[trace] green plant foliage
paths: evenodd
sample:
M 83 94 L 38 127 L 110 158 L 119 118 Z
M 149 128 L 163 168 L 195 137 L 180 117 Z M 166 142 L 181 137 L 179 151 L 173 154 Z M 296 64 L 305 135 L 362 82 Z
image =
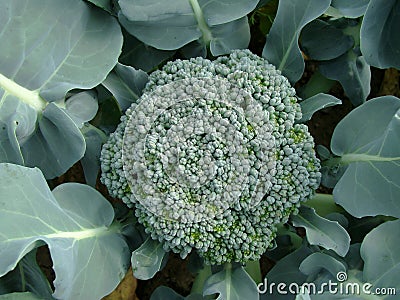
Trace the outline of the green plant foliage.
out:
M 302 117 L 299 121 L 300 123 L 303 122 L 310 120 L 313 114 L 318 111 L 324 108 L 340 104 L 342 103 L 341 100 L 331 95 L 320 93 L 318 94 L 313 96 L 307 99 L 300 102 L 301 109 L 302 113 Z
M 132 1 L 124 0 L 120 0 L 119 3 L 121 10 L 119 14 L 119 19 L 121 23 L 127 31 L 146 44 L 158 49 L 165 50 L 175 50 L 193 41 L 197 41 L 201 44 L 203 48 L 209 47 L 212 54 L 215 55 L 227 54 L 234 49 L 247 47 L 250 39 L 250 33 L 246 15 L 254 9 L 258 1 L 252 0 L 248 1 L 232 0 L 217 1 L 193 0 L 177 0 L 169 1 L 168 6 L 161 2 L 154 0 L 148 1 L 138 0 Z M 233 35 L 231 34 L 238 30 L 238 34 Z
M 364 281 L 372 283 L 374 287 L 381 287 L 385 286 L 390 287 L 395 287 L 399 292 L 400 284 L 398 279 L 400 274 L 400 245 L 397 240 L 400 233 L 400 220 L 383 223 L 368 234 L 367 234 L 361 246 L 360 252 L 361 256 L 364 261 L 363 277 Z
M 350 237 L 346 230 L 338 223 L 321 217 L 316 214 L 314 209 L 303 206 L 300 210 L 299 214 L 291 217 L 294 226 L 303 227 L 305 228 L 308 242 L 312 245 L 316 245 L 324 247 L 326 249 L 331 249 L 341 256 L 345 256 L 350 246 Z
M 25 255 L 14 270 L 9 272 L 5 276 L 0 278 L 0 295 L 8 293 L 19 292 L 28 292 L 28 291 L 45 299 L 53 299 L 52 294 L 53 292 L 51 288 L 49 283 L 39 267 L 36 261 L 36 250 L 32 250 L 32 251 Z
M 168 256 L 167 252 L 163 250 L 162 244 L 157 241 L 148 238 L 139 248 L 133 251 L 131 259 L 132 267 L 135 277 L 142 280 L 146 280 L 152 278 L 163 266 L 164 261 Z
M 299 266 L 299 270 L 304 274 L 312 278 L 314 277 L 323 270 L 327 270 L 334 279 L 339 272 L 345 272 L 347 268 L 346 269 L 346 265 L 327 254 L 322 253 L 316 252 L 310 255 L 303 260 Z
M 353 39 L 331 23 L 318 19 L 316 19 L 305 26 L 301 34 L 301 44 L 302 48 L 311 59 L 320 60 L 328 60 L 336 58 L 348 51 L 352 47 L 354 43 Z
M 333 154 L 341 158 L 331 160 L 331 166 L 348 165 L 347 169 L 335 187 L 333 194 L 336 202 L 344 207 L 348 212 L 357 217 L 381 215 L 400 217 L 399 203 L 400 195 L 400 154 L 398 146 L 400 142 L 400 121 L 399 117 L 400 111 L 400 99 L 392 96 L 385 96 L 370 100 L 358 108 L 354 110 L 338 124 L 332 136 L 331 147 Z
M 267 40 L 263 50 L 263 57 L 272 63 L 292 82 L 296 82 L 301 76 L 304 70 L 304 61 L 298 43 L 300 32 L 304 26 L 325 12 L 329 5 L 331 0 L 289 0 L 279 2 L 278 11 L 273 24 L 267 36 Z
M 366 60 L 370 65 L 381 68 L 386 68 L 391 67 L 400 68 L 400 38 L 397 29 L 400 25 L 400 16 L 399 12 L 400 8 L 400 2 L 396 0 L 371 0 L 364 17 L 361 29 L 361 50 Z
M 128 66 L 118 63 L 112 72 L 110 72 L 106 78 L 101 84 L 110 91 L 117 100 L 122 111 L 125 111 L 132 103 L 137 101 L 141 95 L 143 89 L 148 80 L 148 75 L 144 71 L 140 70 L 136 70 L 132 67 Z
M 209 277 L 205 283 L 203 293 L 205 295 L 219 294 L 217 300 L 229 299 L 233 300 L 248 299 L 259 299 L 259 296 L 256 284 L 250 276 L 246 272 L 241 266 L 237 267 L 234 267 L 230 264 L 226 264 L 223 270 Z
M 344 0 L 332 0 L 331 6 L 335 8 L 345 17 L 352 18 L 356 18 L 364 15 L 365 12 L 370 1 L 371 0 L 354 0 L 350 1 Z
M 0 6 L 1 15 L 0 24 L 2 31 L 0 38 L 0 119 L 1 162 L 10 162 L 40 167 L 47 179 L 59 176 L 83 156 L 85 149 L 84 138 L 68 115 L 68 108 L 65 113 L 55 102 L 63 102 L 67 91 L 76 88 L 91 88 L 99 84 L 116 63 L 122 44 L 122 34 L 117 22 L 105 12 L 99 9 L 92 9 L 82 1 L 74 0 L 68 2 L 48 0 L 35 3 L 28 1 L 1 1 Z M 69 37 L 64 39 L 59 36 Z
M 121 225 L 113 222 L 114 212 L 111 205 L 96 191 L 88 186 L 75 183 L 67 183 L 59 186 L 51 192 L 48 187 L 44 178 L 39 169 L 30 169 L 25 167 L 9 164 L 1 164 L 0 173 L 0 196 L 0 220 L 1 228 L 9 228 L 0 237 L 0 274 L 4 275 L 16 267 L 21 258 L 31 250 L 44 242 L 49 246 L 56 276 L 54 283 L 55 288 L 54 297 L 65 299 L 80 299 L 99 298 L 108 294 L 115 288 L 124 275 L 129 265 L 129 250 L 125 241 L 120 233 Z M 92 286 L 98 287 L 93 291 Z M 14 201 L 5 201 L 12 198 Z M 30 191 L 29 196 L 25 191 Z

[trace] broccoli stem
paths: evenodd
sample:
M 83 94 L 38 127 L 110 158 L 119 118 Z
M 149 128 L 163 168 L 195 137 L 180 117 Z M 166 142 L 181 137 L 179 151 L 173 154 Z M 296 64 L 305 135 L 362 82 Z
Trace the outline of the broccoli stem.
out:
M 308 200 L 303 204 L 307 206 L 315 209 L 318 215 L 322 216 L 322 217 L 334 212 L 342 213 L 346 211 L 342 208 L 342 207 L 335 203 L 334 199 L 332 194 L 328 194 L 316 193 L 314 197 Z
M 192 294 L 198 294 L 203 295 L 203 289 L 205 281 L 212 275 L 211 266 L 209 265 L 205 265 L 199 272 L 196 277 L 192 286 L 191 293 Z
M 382 162 L 393 161 L 400 160 L 400 157 L 382 157 L 377 155 L 359 154 L 344 154 L 343 156 L 339 157 L 333 157 L 323 162 L 322 163 L 323 166 L 334 167 L 336 167 L 340 165 L 344 166 L 354 162 L 369 162 L 373 161 Z
M 246 262 L 245 268 L 244 268 L 246 271 L 250 276 L 256 283 L 257 284 L 262 282 L 262 277 L 260 265 L 260 261 L 258 260 L 254 261 L 250 261 Z
M 20 100 L 34 108 L 37 112 L 41 112 L 46 107 L 47 103 L 44 99 L 40 97 L 38 91 L 33 91 L 29 90 L 22 86 L 21 86 L 14 81 L 8 78 L 0 73 L 0 87 L 4 89 L 6 94 L 12 95 L 20 99 Z M 3 99 L 5 98 L 3 95 Z
M 199 28 L 202 33 L 202 38 L 204 42 L 204 43 L 208 48 L 212 38 L 212 34 L 210 29 L 207 24 L 204 16 L 200 6 L 197 0 L 189 0 L 190 3 L 192 7 L 196 20 L 198 23 Z

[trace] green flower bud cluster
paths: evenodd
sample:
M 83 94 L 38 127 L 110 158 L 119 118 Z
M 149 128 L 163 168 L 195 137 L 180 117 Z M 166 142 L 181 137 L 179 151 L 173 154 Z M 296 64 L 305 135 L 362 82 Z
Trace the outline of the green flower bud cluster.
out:
M 162 69 L 152 73 L 141 99 L 127 110 L 118 127 L 103 147 L 101 157 L 102 175 L 101 179 L 113 196 L 122 199 L 129 207 L 135 207 L 135 214 L 151 236 L 163 243 L 165 250 L 172 250 L 184 257 L 194 249 L 209 263 L 241 262 L 258 259 L 271 245 L 276 233 L 276 225 L 286 221 L 291 213 L 296 213 L 301 202 L 309 199 L 320 184 L 320 165 L 313 149 L 314 143 L 305 125 L 295 123 L 302 116 L 295 92 L 285 77 L 268 62 L 246 50 L 236 50 L 228 57 L 221 57 L 213 61 L 201 58 L 169 62 Z

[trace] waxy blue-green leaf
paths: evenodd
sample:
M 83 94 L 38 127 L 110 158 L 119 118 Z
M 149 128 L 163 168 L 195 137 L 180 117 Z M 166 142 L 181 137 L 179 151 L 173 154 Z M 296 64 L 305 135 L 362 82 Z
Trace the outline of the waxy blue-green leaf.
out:
M 350 0 L 352 1 L 344 0 L 332 0 L 331 6 L 337 9 L 344 17 L 351 18 L 357 18 L 364 15 L 365 12 L 370 1 L 371 0 Z
M 246 48 L 249 42 L 249 28 L 246 15 L 256 7 L 258 0 L 243 1 L 239 0 L 224 0 L 220 1 L 198 0 L 170 0 L 166 6 L 163 2 L 152 0 L 120 0 L 119 3 L 121 10 L 119 17 L 120 22 L 127 31 L 146 44 L 161 50 L 173 50 L 178 49 L 194 41 L 198 41 L 204 48 L 210 47 L 211 52 L 214 56 L 229 53 L 232 49 Z M 237 31 L 233 39 L 233 29 Z M 246 22 L 242 19 L 245 18 Z
M 277 288 L 272 288 L 272 291 L 270 291 L 270 283 L 284 283 L 288 286 L 290 284 L 296 283 L 300 286 L 307 278 L 307 276 L 301 272 L 300 273 L 299 267 L 302 261 L 308 256 L 312 253 L 310 249 L 306 247 L 302 246 L 302 247 L 291 253 L 283 258 L 277 262 L 274 266 L 267 274 L 264 282 L 258 285 L 260 292 L 260 299 L 264 300 L 268 300 L 273 298 L 275 300 L 294 300 L 295 295 L 289 293 L 287 294 L 278 293 Z
M 128 66 L 118 63 L 112 72 L 110 72 L 102 84 L 105 87 L 111 92 L 118 102 L 122 111 L 125 111 L 132 103 L 137 101 L 141 95 L 142 91 L 146 84 L 148 80 L 148 74 L 141 70 L 137 70 L 132 67 Z
M 208 278 L 204 284 L 203 293 L 204 296 L 208 295 L 219 294 L 217 300 L 231 300 L 252 299 L 256 300 L 259 299 L 259 295 L 256 283 L 252 279 L 242 266 L 237 267 L 233 267 L 231 264 L 227 264 L 222 271 L 212 275 Z
M 39 166 L 46 178 L 54 178 L 64 173 L 78 160 L 84 155 L 86 147 L 83 135 L 75 123 L 64 110 L 53 103 L 49 103 L 44 110 L 39 120 L 36 131 L 20 148 L 24 158 L 24 165 L 31 167 Z
M 382 215 L 400 217 L 400 149 L 398 145 L 400 145 L 400 99 L 393 96 L 383 96 L 368 101 L 348 114 L 337 126 L 334 131 L 331 142 L 331 150 L 338 158 L 326 161 L 330 166 L 347 165 L 347 169 L 335 187 L 333 193 L 335 201 L 355 217 Z
M 310 120 L 313 114 L 318 111 L 324 108 L 340 104 L 342 103 L 341 100 L 331 95 L 327 94 L 320 93 L 300 102 L 300 105 L 302 113 L 302 118 L 297 122 L 304 122 Z
M 113 12 L 113 5 L 112 1 L 115 1 L 113 0 L 85 0 L 88 1 L 99 7 L 112 14 Z
M 348 51 L 353 46 L 354 42 L 352 38 L 330 23 L 319 19 L 316 19 L 304 27 L 301 34 L 301 44 L 302 48 L 311 59 L 318 60 L 328 60 L 336 58 Z
M 140 69 L 146 72 L 154 71 L 157 67 L 157 66 L 166 61 L 174 55 L 176 51 L 174 50 L 170 51 L 164 50 L 160 50 L 153 47 L 147 45 L 137 39 L 133 36 L 128 33 L 124 30 L 123 33 L 124 39 L 122 51 L 121 55 L 119 58 L 119 62 L 123 63 L 123 64 L 132 66 L 137 69 Z
M 291 218 L 294 226 L 304 227 L 306 231 L 306 235 L 307 239 L 310 244 L 324 247 L 326 249 L 331 249 L 341 256 L 345 256 L 350 246 L 350 237 L 346 230 L 337 222 L 328 220 L 317 215 L 314 209 L 304 206 L 302 206 L 299 211 L 299 215 L 293 215 Z
M 107 139 L 107 137 L 105 133 L 99 129 L 89 124 L 85 124 L 81 130 L 84 136 L 86 145 L 86 150 L 84 155 L 81 160 L 81 164 L 85 175 L 86 183 L 93 187 L 96 186 L 98 174 L 100 169 L 100 158 L 101 148 Z
M 0 277 L 14 269 L 23 256 L 43 242 L 48 245 L 50 252 L 56 277 L 54 284 L 55 288 L 54 297 L 64 299 L 99 299 L 113 291 L 124 276 L 129 266 L 130 251 L 125 241 L 120 234 L 121 224 L 113 223 L 114 211 L 110 203 L 98 192 L 89 186 L 75 183 L 66 183 L 57 187 L 51 192 L 48 187 L 45 179 L 39 169 L 2 163 L 0 169 L 0 228 L 8 228 L 0 234 Z
M 3 294 L 15 292 L 25 292 L 29 291 L 45 299 L 53 299 L 52 294 L 53 292 L 49 283 L 47 279 L 38 265 L 36 259 L 36 250 L 31 251 L 31 252 L 24 256 L 15 269 L 11 271 L 4 276 L 0 278 L 0 295 Z
M 298 43 L 300 32 L 304 26 L 324 13 L 330 4 L 330 0 L 288 0 L 284 1 L 279 1 L 278 11 L 272 26 L 267 36 L 266 43 L 263 50 L 262 56 L 277 67 L 292 83 L 296 82 L 300 78 L 303 73 L 305 65 Z
M 162 243 L 159 242 L 150 238 L 148 238 L 139 248 L 132 252 L 131 260 L 132 268 L 134 275 L 137 279 L 143 280 L 147 280 L 152 278 L 163 267 L 163 263 L 167 254 L 163 248 Z
M 361 256 L 364 261 L 363 277 L 364 281 L 373 284 L 372 290 L 377 287 L 396 288 L 396 295 L 384 299 L 397 299 L 398 295 L 400 292 L 400 281 L 398 280 L 400 276 L 400 244 L 397 239 L 400 235 L 400 219 L 382 224 L 367 234 L 361 246 L 360 252 Z
M 0 162 L 6 162 L 6 161 L 18 164 L 24 164 L 24 159 L 21 152 L 20 143 L 23 144 L 31 135 L 35 130 L 37 118 L 37 114 L 34 108 L 20 101 L 15 97 L 8 97 L 0 103 Z M 1 95 L 1 88 L 0 93 Z
M 357 106 L 365 102 L 366 99 L 370 92 L 371 86 L 370 88 L 371 74 L 370 67 L 363 56 L 359 56 L 354 50 L 349 50 L 348 52 L 332 60 L 322 61 L 319 66 L 319 71 L 325 76 L 330 79 L 339 81 L 343 88 L 346 94 L 350 99 L 353 105 Z
M 0 295 L 0 300 L 40 300 L 44 299 L 32 293 L 28 292 L 16 292 L 14 293 L 7 294 L 3 295 Z
M 346 272 L 346 266 L 341 262 L 336 259 L 332 256 L 324 253 L 317 252 L 311 254 L 302 261 L 298 269 L 304 274 L 312 277 L 317 276 L 319 272 L 324 271 L 328 271 L 332 277 L 336 279 L 337 274 L 340 272 Z
M 398 33 L 398 28 L 400 28 L 400 2 L 397 0 L 371 0 L 365 13 L 363 20 L 360 34 L 361 40 L 361 51 L 367 62 L 371 65 L 380 68 L 387 68 L 392 67 L 400 69 L 400 36 Z
M 186 297 L 184 297 L 180 295 L 170 288 L 165 286 L 158 286 L 152 294 L 150 298 L 150 300 L 202 300 L 204 299 L 202 295 L 196 294 L 191 294 Z
M 83 156 L 85 146 L 83 137 L 70 118 L 62 115 L 55 107 L 49 107 L 48 102 L 63 101 L 67 91 L 77 88 L 84 89 L 91 88 L 101 83 L 116 63 L 122 47 L 122 34 L 117 21 L 107 13 L 80 0 L 63 1 L 59 0 L 44 0 L 36 3 L 26 0 L 19 1 L 0 1 L 0 123 L 2 127 L 0 131 L 1 152 L 0 162 L 11 162 L 40 167 L 47 178 L 52 178 L 63 173 Z M 34 110 L 40 123 L 32 125 L 30 121 L 34 119 L 32 115 L 32 110 Z M 30 108 L 15 104 L 11 112 L 9 102 L 22 102 Z M 63 140 L 53 134 L 62 134 Z M 57 153 L 62 148 L 70 150 Z M 18 120 L 25 120 L 21 124 Z M 46 161 L 48 155 L 50 159 Z
M 85 122 L 92 120 L 95 116 L 97 112 L 98 108 L 98 101 L 93 91 L 86 91 L 75 94 L 68 99 L 65 104 L 65 108 L 67 113 L 79 128 L 81 128 Z

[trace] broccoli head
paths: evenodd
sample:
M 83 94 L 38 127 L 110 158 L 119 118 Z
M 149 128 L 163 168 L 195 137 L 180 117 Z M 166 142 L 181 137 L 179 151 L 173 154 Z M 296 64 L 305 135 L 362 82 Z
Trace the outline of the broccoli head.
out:
M 141 98 L 127 110 L 116 130 L 103 147 L 101 156 L 102 180 L 112 196 L 120 198 L 130 207 L 134 207 L 138 220 L 152 237 L 163 243 L 165 251 L 172 250 L 184 257 L 194 249 L 210 264 L 256 260 L 271 246 L 276 232 L 276 225 L 287 221 L 289 215 L 296 212 L 301 202 L 310 198 L 319 185 L 320 177 L 320 164 L 314 152 L 314 142 L 305 125 L 296 123 L 302 116 L 295 92 L 286 78 L 268 62 L 247 50 L 236 50 L 228 57 L 220 57 L 213 61 L 202 58 L 169 62 L 162 69 L 152 73 Z

